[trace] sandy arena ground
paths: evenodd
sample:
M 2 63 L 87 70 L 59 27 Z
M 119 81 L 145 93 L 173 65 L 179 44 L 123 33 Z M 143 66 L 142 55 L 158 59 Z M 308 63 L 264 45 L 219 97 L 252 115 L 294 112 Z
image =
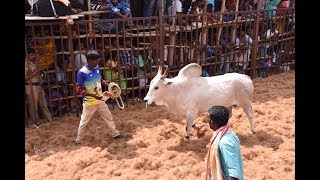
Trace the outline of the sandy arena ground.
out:
M 157 106 L 146 108 L 144 102 L 122 110 L 116 108 L 111 111 L 114 117 L 116 125 L 119 131 L 131 134 L 128 139 L 112 139 L 105 123 L 100 117 L 95 116 L 86 128 L 84 142 L 80 145 L 75 145 L 75 139 L 80 118 L 74 117 L 65 117 L 64 119 L 40 125 L 39 129 L 30 127 L 25 129 L 25 177 L 29 180 L 57 179 L 70 180 L 78 179 L 147 180 L 155 179 L 168 180 L 192 180 L 205 179 L 205 161 L 207 150 L 205 146 L 208 142 L 212 133 L 209 127 L 206 113 L 199 115 L 196 120 L 197 124 L 204 124 L 201 136 L 197 136 L 195 130 L 189 141 L 183 138 L 186 122 L 185 117 L 179 117 L 168 113 L 165 107 Z M 244 172 L 246 180 L 290 180 L 295 179 L 295 71 L 290 71 L 285 73 L 274 75 L 264 79 L 260 78 L 253 79 L 255 88 L 253 100 L 254 121 L 257 133 L 251 136 L 249 122 L 241 107 L 233 108 L 233 116 L 229 121 L 233 129 L 237 134 L 240 140 L 244 164 Z

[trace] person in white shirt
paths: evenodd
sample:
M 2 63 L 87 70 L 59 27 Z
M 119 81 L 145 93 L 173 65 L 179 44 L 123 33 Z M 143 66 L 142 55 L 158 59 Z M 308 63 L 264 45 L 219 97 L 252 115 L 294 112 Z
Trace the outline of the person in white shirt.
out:
M 75 68 L 78 69 L 82 68 L 83 65 L 87 64 L 87 61 L 85 53 L 86 53 L 86 50 L 83 43 L 80 43 L 79 52 L 77 54 L 76 53 L 74 57 L 75 61 Z
M 175 0 L 175 2 L 171 3 L 173 4 L 169 6 L 168 11 L 168 15 L 174 15 L 174 3 L 176 3 L 176 14 L 181 14 L 183 9 L 182 8 L 182 2 L 185 0 Z
M 174 5 L 176 9 L 176 15 L 182 14 L 183 8 L 182 3 L 185 1 L 183 0 L 176 0 L 172 3 L 173 4 L 169 6 L 168 11 L 168 15 L 173 16 L 174 14 Z M 187 25 L 187 21 L 183 18 L 177 18 L 176 22 L 180 25 Z M 171 23 L 172 21 L 172 19 L 174 18 L 170 18 Z
M 235 60 L 237 66 L 242 67 L 241 69 L 245 69 L 248 67 L 250 59 L 251 53 L 251 48 L 253 41 L 251 37 L 243 31 L 241 31 L 239 36 L 236 39 L 236 47 L 240 48 L 239 49 L 239 52 L 236 53 Z

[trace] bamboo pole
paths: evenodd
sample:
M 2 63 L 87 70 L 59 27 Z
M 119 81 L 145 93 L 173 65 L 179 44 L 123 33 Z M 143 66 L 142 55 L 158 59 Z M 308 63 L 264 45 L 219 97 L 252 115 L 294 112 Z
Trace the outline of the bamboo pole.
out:
M 160 49 L 159 48 L 160 52 L 160 66 L 162 67 L 164 63 L 164 29 L 163 20 L 164 4 L 164 0 L 161 0 L 160 6 L 159 19 L 159 25 L 160 23 L 159 27 L 160 29 L 159 35 L 160 35 L 159 39 Z
M 261 0 L 257 0 L 257 8 L 256 13 L 255 28 L 255 32 L 253 42 L 252 54 L 251 67 L 250 66 L 251 72 L 251 77 L 254 78 L 256 77 L 256 67 L 255 69 L 257 62 L 256 63 L 257 59 L 258 45 L 258 38 L 259 28 L 260 12 Z
M 220 20 L 219 20 L 221 24 L 222 25 L 223 22 L 223 14 L 225 11 L 225 4 L 226 0 L 222 0 L 222 6 L 220 12 L 221 13 L 220 16 Z M 217 38 L 217 42 L 220 46 L 221 43 L 220 43 L 222 28 L 222 26 L 221 26 L 219 26 L 218 31 Z
M 201 48 L 201 52 L 200 55 L 201 53 L 200 59 L 201 57 L 200 66 L 203 60 L 204 61 L 205 61 L 206 55 L 206 49 L 202 48 L 203 47 L 207 47 L 207 39 L 208 29 L 203 27 L 207 26 L 207 17 L 208 19 L 207 15 L 203 15 L 202 22 L 202 28 L 200 34 L 200 42 L 202 46 Z M 207 12 L 207 8 L 208 0 L 206 0 L 204 8 L 204 13 L 206 14 Z
M 91 0 L 87 0 L 88 11 L 91 11 Z
M 76 117 L 79 117 L 80 108 L 79 99 L 76 92 L 77 92 L 76 87 L 76 78 L 77 76 L 75 68 L 74 59 L 74 52 L 73 41 L 72 28 L 70 24 L 68 23 L 66 23 L 68 35 L 68 45 L 70 52 L 70 61 L 72 65 L 72 82 L 74 86 L 73 85 L 74 103 L 76 110 Z
M 175 32 L 171 32 L 171 29 L 170 31 L 170 36 L 169 34 L 170 38 L 169 36 L 170 42 L 169 53 L 168 57 L 169 55 L 169 65 L 171 66 L 173 65 L 174 53 L 175 44 L 176 38 Z M 173 5 L 173 22 L 172 20 L 173 27 L 177 27 L 176 26 L 176 8 L 177 0 L 174 0 Z M 176 28 L 174 28 L 175 31 Z
M 92 19 L 92 15 L 90 14 L 88 14 L 89 20 L 89 36 L 90 34 L 89 38 L 90 36 L 89 40 L 89 44 L 92 45 L 92 38 L 93 40 L 92 36 L 93 32 L 92 34 L 92 22 L 91 24 Z M 88 11 L 90 12 L 91 10 L 91 0 L 87 0 Z
M 235 23 L 233 24 L 232 35 L 232 43 L 234 43 L 236 38 L 236 34 L 237 24 Z M 236 8 L 235 13 L 236 11 L 235 16 L 235 21 L 237 21 L 238 15 L 239 4 L 239 0 L 237 0 L 236 3 Z
M 233 23 L 231 33 L 231 44 L 233 45 L 231 49 L 230 56 L 230 61 L 234 60 L 235 58 L 235 51 L 236 43 L 235 45 L 236 41 L 236 37 L 237 23 Z M 239 0 L 236 0 L 235 18 L 235 19 L 233 20 L 237 22 L 238 14 L 239 4 Z

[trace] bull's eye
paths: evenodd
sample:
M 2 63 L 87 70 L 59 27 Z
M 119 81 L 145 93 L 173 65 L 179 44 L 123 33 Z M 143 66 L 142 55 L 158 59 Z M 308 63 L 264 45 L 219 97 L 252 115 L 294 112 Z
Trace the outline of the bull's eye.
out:
M 155 87 L 154 90 L 160 89 L 159 88 L 159 87 Z

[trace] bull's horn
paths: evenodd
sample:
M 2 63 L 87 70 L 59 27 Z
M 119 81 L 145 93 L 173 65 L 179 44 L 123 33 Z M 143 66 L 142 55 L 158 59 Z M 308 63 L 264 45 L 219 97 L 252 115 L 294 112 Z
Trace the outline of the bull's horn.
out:
M 168 73 L 168 67 L 167 67 L 163 75 L 162 76 L 163 80 L 164 79 L 167 77 Z
M 158 73 L 157 74 L 161 75 L 162 73 L 162 66 L 159 65 L 158 68 Z

